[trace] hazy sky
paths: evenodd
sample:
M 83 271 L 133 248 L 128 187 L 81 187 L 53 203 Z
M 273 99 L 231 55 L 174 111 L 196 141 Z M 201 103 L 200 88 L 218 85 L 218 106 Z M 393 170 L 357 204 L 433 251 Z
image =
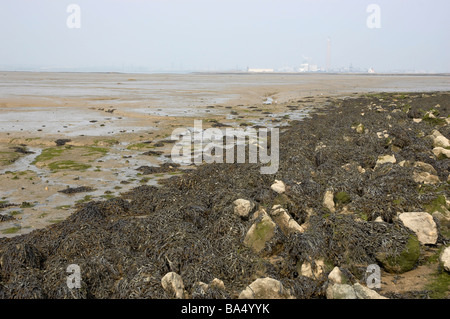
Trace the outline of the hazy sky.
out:
M 276 68 L 298 66 L 306 59 L 320 67 L 326 67 L 327 37 L 331 38 L 331 68 L 357 67 L 364 69 L 371 67 L 380 72 L 402 70 L 409 71 L 450 72 L 450 1 L 446 0 L 281 0 L 53 0 L 0 0 L 0 69 L 43 68 L 97 68 L 114 71 L 127 71 L 134 67 L 143 67 L 150 70 L 225 70 L 253 68 Z M 381 28 L 368 28 L 367 19 L 371 14 L 366 11 L 369 4 L 377 4 L 380 9 Z M 67 21 L 69 15 L 66 8 L 71 4 L 77 4 L 80 9 L 80 28 L 68 28 Z

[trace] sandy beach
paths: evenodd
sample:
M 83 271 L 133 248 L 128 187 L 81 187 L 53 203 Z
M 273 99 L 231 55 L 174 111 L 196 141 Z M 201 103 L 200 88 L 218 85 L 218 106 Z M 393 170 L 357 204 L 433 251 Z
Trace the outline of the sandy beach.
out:
M 170 160 L 171 143 L 157 143 L 168 138 L 175 128 L 193 127 L 194 120 L 203 120 L 205 129 L 216 123 L 235 127 L 256 126 L 270 127 L 286 125 L 290 121 L 304 118 L 311 109 L 326 106 L 339 97 L 385 91 L 413 92 L 442 90 L 450 88 L 450 76 L 363 75 L 299 74 L 177 74 L 52 73 L 0 72 L 0 200 L 3 205 L 2 214 L 15 216 L 16 220 L 0 223 L 0 236 L 10 237 L 29 232 L 63 220 L 73 213 L 77 204 L 97 199 L 108 199 L 139 185 L 157 185 L 159 179 L 176 174 L 155 174 L 144 177 L 135 169 L 143 165 L 157 166 Z M 91 191 L 66 195 L 60 191 L 81 186 L 92 187 Z M 56 144 L 56 140 L 68 140 L 61 147 Z M 271 104 L 263 103 L 269 98 L 273 100 Z M 151 150 L 156 151 L 150 155 L 142 155 Z

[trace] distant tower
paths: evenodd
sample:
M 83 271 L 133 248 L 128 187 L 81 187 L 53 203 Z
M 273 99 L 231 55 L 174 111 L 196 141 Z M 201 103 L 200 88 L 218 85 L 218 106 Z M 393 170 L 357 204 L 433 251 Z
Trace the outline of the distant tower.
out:
M 330 70 L 331 53 L 331 40 L 329 36 L 327 39 L 327 55 L 326 68 L 326 72 L 329 72 Z

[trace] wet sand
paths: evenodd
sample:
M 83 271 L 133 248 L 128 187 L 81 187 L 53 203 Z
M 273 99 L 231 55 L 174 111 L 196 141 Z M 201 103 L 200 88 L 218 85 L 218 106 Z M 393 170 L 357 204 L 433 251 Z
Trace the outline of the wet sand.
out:
M 0 223 L 0 237 L 12 237 L 61 221 L 75 211 L 77 203 L 114 197 L 139 185 L 157 185 L 159 179 L 167 177 L 174 173 L 143 176 L 135 169 L 143 165 L 156 166 L 169 161 L 171 143 L 157 146 L 156 142 L 168 139 L 175 128 L 193 126 L 194 120 L 203 119 L 205 129 L 215 123 L 221 123 L 235 127 L 258 126 L 284 126 L 291 120 L 304 118 L 311 109 L 329 105 L 335 98 L 373 92 L 405 92 L 450 90 L 450 76 L 409 76 L 298 74 L 192 74 L 180 75 L 108 74 L 0 72 L 0 203 L 13 205 L 0 210 L 2 215 L 13 215 L 17 220 Z M 95 191 L 68 195 L 59 192 L 66 187 L 91 186 Z M 12 147 L 24 147 L 30 154 L 17 153 Z M 56 146 L 56 139 L 71 139 L 65 145 Z M 152 156 L 142 154 L 151 150 L 163 153 Z M 272 98 L 273 104 L 264 104 L 267 98 Z

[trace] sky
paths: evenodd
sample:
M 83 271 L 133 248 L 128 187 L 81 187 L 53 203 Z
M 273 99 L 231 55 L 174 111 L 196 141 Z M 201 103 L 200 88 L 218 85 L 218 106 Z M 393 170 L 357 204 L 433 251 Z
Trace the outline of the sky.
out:
M 444 0 L 194 0 L 0 0 L 0 70 L 36 70 L 129 71 L 169 72 L 184 71 L 227 71 L 251 68 L 272 68 L 278 70 L 288 70 L 306 62 L 325 68 L 327 63 L 327 39 L 330 39 L 330 70 L 340 70 L 350 68 L 366 70 L 371 67 L 377 72 L 427 72 L 450 73 L 450 1 Z M 367 11 L 370 4 L 375 4 L 379 11 Z M 80 11 L 67 10 L 74 3 Z

